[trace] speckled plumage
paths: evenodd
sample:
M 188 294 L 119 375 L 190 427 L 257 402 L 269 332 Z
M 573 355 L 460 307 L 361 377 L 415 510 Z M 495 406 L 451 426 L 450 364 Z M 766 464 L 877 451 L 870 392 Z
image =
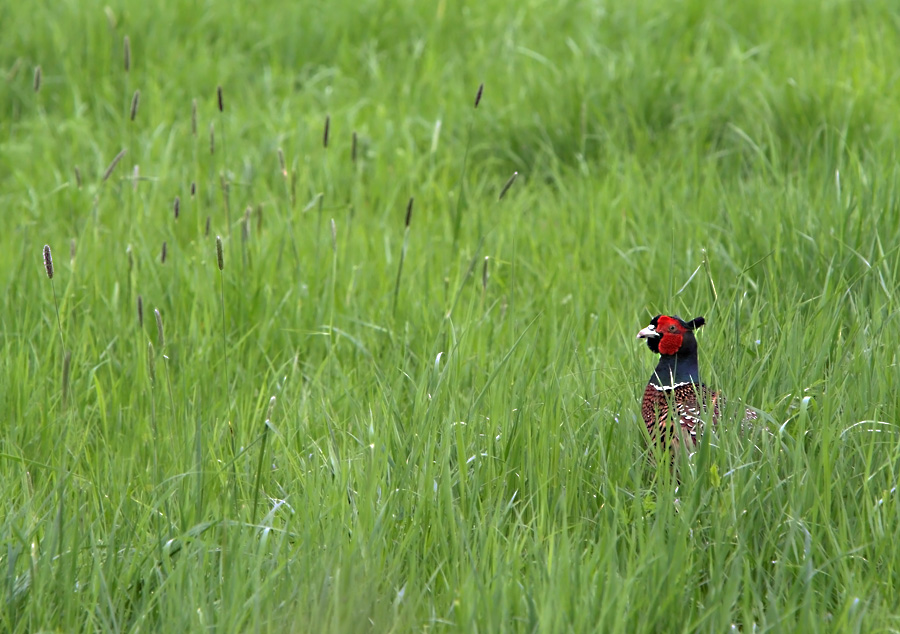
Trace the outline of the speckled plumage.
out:
M 683 445 L 689 452 L 698 444 L 705 424 L 710 423 L 714 428 L 718 423 L 725 405 L 723 396 L 709 388 L 700 381 L 697 359 L 697 346 L 693 331 L 706 323 L 701 316 L 687 323 L 677 317 L 659 315 L 652 320 L 650 325 L 638 334 L 638 338 L 644 338 L 653 352 L 660 354 L 660 360 L 643 394 L 641 410 L 652 443 L 671 446 L 674 451 Z M 743 421 L 756 420 L 757 413 L 747 408 Z

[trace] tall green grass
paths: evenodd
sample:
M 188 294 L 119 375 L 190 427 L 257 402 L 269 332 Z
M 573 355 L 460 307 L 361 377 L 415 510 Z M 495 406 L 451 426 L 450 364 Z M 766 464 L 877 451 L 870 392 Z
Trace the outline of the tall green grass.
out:
M 0 238 L 0 499 L 0 628 L 4 631 L 729 631 L 894 631 L 900 627 L 897 352 L 900 215 L 897 160 L 899 11 L 891 2 L 760 2 L 510 3 L 399 2 L 151 4 L 61 1 L 52 5 L 0 3 L 0 204 L 6 215 Z M 634 334 L 660 311 L 708 318 L 699 340 L 704 380 L 765 412 L 766 425 L 745 433 L 726 424 L 673 474 L 648 458 L 637 401 L 655 361 Z M 41 260 L 44 243 L 54 250 L 52 288 Z

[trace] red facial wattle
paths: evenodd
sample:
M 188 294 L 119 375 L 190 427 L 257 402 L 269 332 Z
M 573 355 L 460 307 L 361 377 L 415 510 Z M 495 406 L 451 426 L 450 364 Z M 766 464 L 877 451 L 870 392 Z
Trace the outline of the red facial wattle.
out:
M 679 321 L 667 316 L 660 316 L 656 326 L 656 332 L 660 334 L 660 340 L 658 345 L 658 349 L 661 354 L 668 355 L 676 355 L 682 345 L 684 330 Z

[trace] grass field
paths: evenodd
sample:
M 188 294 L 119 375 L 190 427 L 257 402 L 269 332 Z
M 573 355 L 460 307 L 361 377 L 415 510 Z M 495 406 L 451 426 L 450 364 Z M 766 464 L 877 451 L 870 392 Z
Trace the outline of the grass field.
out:
M 613 2 L 348 0 L 268 3 L 0 2 L 0 205 L 7 220 L 0 236 L 0 631 L 9 632 L 587 632 L 887 632 L 900 630 L 898 339 L 900 300 L 900 8 L 891 1 L 746 0 Z M 743 435 L 727 424 L 673 474 L 648 458 L 638 400 L 656 360 L 634 334 L 660 311 L 708 319 L 699 336 L 704 380 L 765 412 L 766 425 Z M 41 256 L 51 247 L 55 274 L 49 280 Z

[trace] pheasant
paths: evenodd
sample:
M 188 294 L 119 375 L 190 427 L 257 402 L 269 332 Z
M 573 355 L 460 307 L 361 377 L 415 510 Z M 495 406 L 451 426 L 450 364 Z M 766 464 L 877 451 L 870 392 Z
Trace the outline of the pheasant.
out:
M 677 316 L 658 315 L 651 320 L 649 325 L 638 333 L 637 338 L 646 340 L 650 350 L 660 355 L 660 360 L 651 376 L 643 396 L 641 411 L 652 442 L 663 444 L 669 443 L 675 452 L 682 444 L 690 452 L 698 443 L 704 420 L 704 416 L 708 414 L 713 426 L 717 424 L 724 406 L 724 398 L 701 382 L 698 368 L 697 345 L 694 331 L 704 325 L 705 319 L 698 316 L 687 323 Z M 757 413 L 747 408 L 743 422 L 757 419 Z

